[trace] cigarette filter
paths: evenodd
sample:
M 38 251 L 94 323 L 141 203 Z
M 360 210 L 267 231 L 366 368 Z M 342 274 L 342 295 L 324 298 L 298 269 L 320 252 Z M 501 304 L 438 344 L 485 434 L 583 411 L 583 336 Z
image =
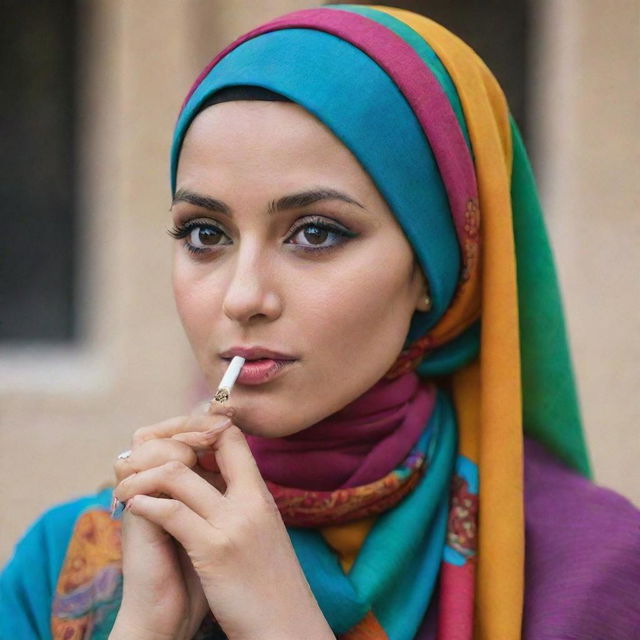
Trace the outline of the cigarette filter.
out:
M 218 386 L 218 388 L 214 396 L 213 401 L 222 404 L 228 400 L 230 396 L 230 393 L 236 381 L 245 362 L 245 358 L 238 356 L 232 357 L 232 359 Z

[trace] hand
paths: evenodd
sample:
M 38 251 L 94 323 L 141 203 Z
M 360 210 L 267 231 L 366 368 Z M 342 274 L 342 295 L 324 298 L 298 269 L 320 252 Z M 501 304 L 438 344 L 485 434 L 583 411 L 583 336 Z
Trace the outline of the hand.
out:
M 262 478 L 243 434 L 237 426 L 232 425 L 217 433 L 210 446 L 214 454 L 215 471 L 220 473 L 226 489 L 215 486 L 193 470 L 189 460 L 176 458 L 126 477 L 116 488 L 116 497 L 127 502 L 126 515 L 152 523 L 177 540 L 185 550 L 202 587 L 208 605 L 230 640 L 262 638 L 295 639 L 326 639 L 334 637 L 316 602 L 299 564 L 277 507 Z
M 184 551 L 163 528 L 139 516 L 126 512 L 123 516 L 123 597 L 121 606 L 110 638 L 144 639 L 159 638 L 192 638 L 209 608 L 202 586 Z M 197 465 L 199 452 L 205 451 L 214 438 L 215 429 L 223 429 L 231 423 L 225 416 L 200 416 L 174 418 L 136 431 L 133 438 L 130 458 L 116 461 L 115 470 L 118 483 L 135 473 L 162 465 L 170 461 L 179 461 L 183 465 L 195 468 L 212 483 L 223 488 L 218 474 L 205 472 Z

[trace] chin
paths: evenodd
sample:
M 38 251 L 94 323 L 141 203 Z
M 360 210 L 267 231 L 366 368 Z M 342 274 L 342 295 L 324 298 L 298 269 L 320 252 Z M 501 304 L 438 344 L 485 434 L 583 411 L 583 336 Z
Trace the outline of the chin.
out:
M 233 422 L 240 428 L 243 433 L 254 436 L 266 438 L 277 438 L 287 436 L 302 430 L 308 425 L 294 424 L 288 424 L 282 420 L 281 412 L 267 410 L 263 407 L 259 409 L 255 406 L 248 410 L 240 405 L 234 407 L 234 412 Z M 277 429 L 274 425 L 278 425 Z

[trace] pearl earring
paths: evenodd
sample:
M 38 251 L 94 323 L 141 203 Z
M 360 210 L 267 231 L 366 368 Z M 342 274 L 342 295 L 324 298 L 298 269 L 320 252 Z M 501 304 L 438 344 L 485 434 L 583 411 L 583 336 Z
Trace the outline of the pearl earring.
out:
M 425 295 L 424 300 L 425 308 L 426 306 L 425 311 L 427 311 L 431 310 L 432 305 L 432 301 L 429 295 Z

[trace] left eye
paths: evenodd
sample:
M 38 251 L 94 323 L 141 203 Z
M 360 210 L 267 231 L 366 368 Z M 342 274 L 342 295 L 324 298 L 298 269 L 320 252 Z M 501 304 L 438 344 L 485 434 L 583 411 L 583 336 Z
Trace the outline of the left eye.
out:
M 336 246 L 344 242 L 349 238 L 357 234 L 334 225 L 317 222 L 311 222 L 303 225 L 293 232 L 289 239 L 290 243 L 308 249 L 318 248 L 319 249 Z

